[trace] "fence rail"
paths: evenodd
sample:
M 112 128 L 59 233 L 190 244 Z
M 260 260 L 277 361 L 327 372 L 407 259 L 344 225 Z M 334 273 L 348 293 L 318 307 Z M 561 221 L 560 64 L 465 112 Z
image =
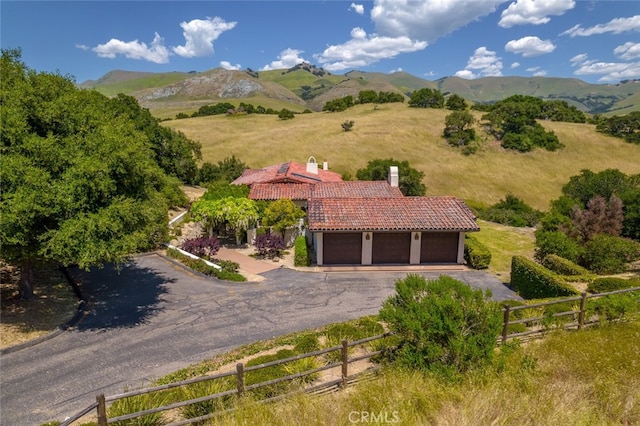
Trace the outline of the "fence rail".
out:
M 390 332 L 350 342 L 343 339 L 340 345 L 253 366 L 246 366 L 242 363 L 238 363 L 234 371 L 208 376 L 204 376 L 109 396 L 102 394 L 96 395 L 96 401 L 75 415 L 62 422 L 60 426 L 68 426 L 96 409 L 98 426 L 102 426 L 183 407 L 194 404 L 235 395 L 241 396 L 253 390 L 272 385 L 294 380 L 338 367 L 342 368 L 340 378 L 285 394 L 263 399 L 262 402 L 275 401 L 300 392 L 312 393 L 322 389 L 337 386 L 342 389 L 347 388 L 350 380 L 354 380 L 358 375 L 349 373 L 349 365 L 355 362 L 371 358 L 382 353 L 381 350 L 368 352 L 354 357 L 348 357 L 350 348 L 383 339 L 391 335 Z M 579 296 L 539 303 L 512 307 L 508 305 L 504 306 L 502 332 L 498 339 L 499 343 L 504 344 L 507 340 L 542 334 L 555 329 L 579 329 L 600 323 L 600 319 L 587 317 L 587 303 L 589 299 L 606 297 L 618 294 L 640 291 L 640 287 L 597 294 L 583 293 Z M 116 417 L 107 418 L 107 404 L 124 399 L 172 389 L 207 381 L 221 380 L 235 375 L 236 386 L 232 389 L 201 397 L 177 402 Z M 249 385 L 245 383 L 246 373 L 332 353 L 340 351 L 340 361 L 334 362 L 304 371 Z M 543 309 L 549 306 L 580 301 L 579 308 L 547 315 L 537 315 L 525 318 L 512 318 L 517 311 Z M 576 319 L 572 322 L 555 326 L 540 326 L 540 322 L 550 318 L 559 318 L 572 315 Z M 231 411 L 225 410 L 171 424 L 178 426 L 205 420 Z M 533 329 L 509 334 L 510 326 L 518 325 L 533 326 Z

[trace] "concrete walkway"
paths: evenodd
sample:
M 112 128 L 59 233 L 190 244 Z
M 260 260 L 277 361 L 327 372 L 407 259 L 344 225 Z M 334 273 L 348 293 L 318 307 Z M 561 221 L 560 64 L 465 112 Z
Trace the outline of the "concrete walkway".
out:
M 244 272 L 250 275 L 258 275 L 284 266 L 281 263 L 268 260 L 261 260 L 242 253 L 237 250 L 221 247 L 216 255 L 217 259 L 232 261 L 237 263 L 241 266 L 239 268 L 241 273 Z

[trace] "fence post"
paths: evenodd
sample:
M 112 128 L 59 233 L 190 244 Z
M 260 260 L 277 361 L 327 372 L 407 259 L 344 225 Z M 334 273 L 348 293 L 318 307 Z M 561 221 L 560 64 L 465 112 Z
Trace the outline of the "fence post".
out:
M 106 407 L 105 394 L 100 394 L 96 396 L 96 402 L 98 403 L 97 410 L 97 422 L 98 426 L 107 426 L 107 420 Z
M 236 367 L 237 373 L 236 377 L 237 379 L 237 391 L 239 396 L 243 395 L 245 391 L 244 367 L 242 363 L 238 363 Z
M 578 330 L 580 330 L 584 325 L 585 312 L 586 308 L 587 294 L 586 292 L 582 292 L 582 296 L 580 304 L 580 309 L 578 321 Z
M 342 339 L 342 347 L 341 351 L 342 359 L 342 389 L 346 389 L 347 385 L 348 369 L 348 343 L 346 339 Z
M 510 305 L 506 304 L 505 307 L 503 321 L 502 339 L 501 344 L 505 344 L 508 333 L 509 322 L 510 314 Z

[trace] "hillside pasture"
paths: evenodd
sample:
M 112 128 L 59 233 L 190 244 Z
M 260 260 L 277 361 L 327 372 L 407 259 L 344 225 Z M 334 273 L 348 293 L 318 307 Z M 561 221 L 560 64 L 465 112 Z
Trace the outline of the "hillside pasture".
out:
M 428 195 L 453 195 L 466 200 L 492 204 L 501 200 L 509 192 L 537 209 L 547 211 L 550 201 L 561 195 L 561 188 L 573 176 L 588 168 L 595 172 L 614 167 L 627 174 L 640 173 L 640 147 L 596 132 L 594 125 L 556 122 L 541 122 L 546 129 L 554 131 L 565 147 L 555 153 L 539 149 L 529 153 L 521 153 L 505 150 L 478 127 L 477 132 L 482 139 L 480 150 L 475 155 L 465 156 L 456 148 L 449 146 L 442 136 L 447 110 L 411 108 L 404 103 L 378 105 L 368 104 L 355 106 L 343 112 L 300 114 L 293 119 L 284 121 L 270 115 L 216 116 L 167 121 L 165 125 L 180 131 L 202 144 L 203 161 L 216 162 L 234 155 L 255 169 L 287 161 L 306 162 L 311 155 L 319 161 L 327 160 L 332 171 L 353 176 L 371 160 L 378 158 L 393 158 L 399 160 L 408 160 L 411 166 L 424 172 Z M 351 131 L 345 132 L 340 125 L 349 119 L 356 123 Z M 478 120 L 481 113 L 474 113 Z

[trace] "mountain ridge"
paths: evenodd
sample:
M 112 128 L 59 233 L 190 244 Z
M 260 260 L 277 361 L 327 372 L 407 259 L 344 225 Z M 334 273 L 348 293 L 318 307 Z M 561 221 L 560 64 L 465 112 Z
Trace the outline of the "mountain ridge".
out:
M 88 80 L 78 85 L 82 88 L 94 89 L 108 96 L 123 93 L 133 96 L 152 111 L 160 101 L 164 107 L 173 101 L 183 104 L 187 101 L 225 102 L 257 97 L 276 100 L 295 109 L 299 108 L 320 111 L 327 101 L 350 95 L 356 97 L 361 90 L 370 90 L 401 93 L 408 98 L 413 91 L 423 88 L 439 89 L 445 96 L 455 93 L 473 103 L 491 103 L 516 94 L 532 96 L 547 100 L 562 100 L 587 113 L 610 115 L 623 115 L 640 109 L 640 80 L 627 80 L 614 84 L 592 84 L 576 78 L 548 77 L 486 77 L 470 80 L 454 76 L 444 77 L 434 81 L 424 79 L 402 71 L 389 74 L 375 72 L 351 71 L 342 75 L 334 74 L 310 64 L 302 63 L 291 68 L 267 71 L 213 69 L 201 72 L 182 72 L 178 71 L 162 73 L 113 70 L 96 80 Z

